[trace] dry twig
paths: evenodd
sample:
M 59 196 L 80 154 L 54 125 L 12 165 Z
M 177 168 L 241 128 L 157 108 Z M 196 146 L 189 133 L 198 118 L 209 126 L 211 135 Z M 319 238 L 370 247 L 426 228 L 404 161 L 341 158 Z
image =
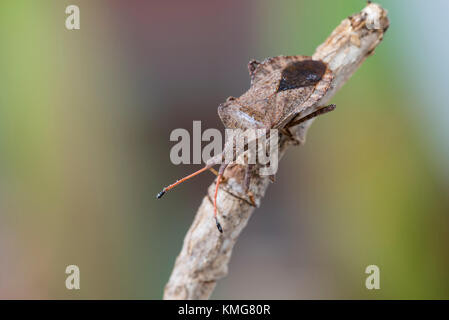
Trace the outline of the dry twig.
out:
M 211 294 L 218 280 L 226 275 L 233 247 L 255 208 L 243 195 L 242 184 L 244 169 L 239 165 L 232 165 L 224 172 L 228 183 L 219 190 L 217 205 L 220 215 L 224 233 L 219 233 L 211 216 L 213 205 L 211 200 L 213 196 L 215 183 L 211 185 L 198 210 L 192 225 L 186 235 L 182 249 L 176 261 L 173 271 L 164 291 L 164 299 L 207 299 Z M 327 40 L 316 49 L 312 59 L 325 61 L 331 69 L 334 76 L 330 89 L 318 105 L 323 107 L 349 78 L 367 57 L 373 54 L 375 48 L 381 41 L 389 25 L 386 11 L 377 4 L 369 3 L 361 12 L 347 18 L 335 29 Z M 254 195 L 254 203 L 259 206 L 269 184 L 269 178 L 254 175 L 251 180 L 251 191 Z M 312 119 L 296 127 L 294 133 L 300 142 L 304 144 L 307 131 L 314 119 Z M 291 144 L 288 139 L 280 139 L 280 155 L 283 155 Z

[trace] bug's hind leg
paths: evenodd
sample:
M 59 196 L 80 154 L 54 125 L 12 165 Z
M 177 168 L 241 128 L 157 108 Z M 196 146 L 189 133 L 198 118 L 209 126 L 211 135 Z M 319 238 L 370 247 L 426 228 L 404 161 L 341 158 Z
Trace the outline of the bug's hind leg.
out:
M 329 112 L 335 110 L 336 106 L 335 104 L 330 104 L 330 105 L 323 107 L 313 112 L 308 115 L 297 120 L 291 122 L 287 124 L 285 128 L 289 128 L 297 125 L 314 118 L 318 116 Z
M 279 131 L 289 139 L 290 142 L 291 140 L 294 145 L 298 145 L 301 144 L 301 141 L 296 137 L 292 134 L 289 128 L 290 127 L 286 127 L 279 130 Z

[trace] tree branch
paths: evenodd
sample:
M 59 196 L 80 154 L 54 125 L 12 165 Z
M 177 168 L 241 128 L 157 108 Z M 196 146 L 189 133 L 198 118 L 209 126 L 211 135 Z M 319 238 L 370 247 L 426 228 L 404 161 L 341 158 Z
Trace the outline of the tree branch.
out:
M 220 220 L 224 230 L 223 234 L 219 233 L 212 218 L 213 206 L 214 182 L 208 189 L 208 193 L 204 198 L 198 210 L 192 225 L 186 235 L 181 252 L 177 258 L 173 271 L 164 291 L 164 299 L 207 299 L 211 294 L 218 280 L 226 275 L 233 247 L 255 208 L 247 198 L 242 188 L 242 182 L 244 178 L 244 167 L 234 164 L 229 166 L 225 173 L 226 183 L 219 189 L 217 204 Z M 386 11 L 377 4 L 369 3 L 361 12 L 347 18 L 335 29 L 327 40 L 316 49 L 312 59 L 325 61 L 333 72 L 334 77 L 330 88 L 317 106 L 324 106 L 350 77 L 366 58 L 373 54 L 375 48 L 381 41 L 389 25 Z M 254 203 L 259 206 L 269 184 L 269 178 L 255 175 L 251 179 L 251 191 L 254 195 Z M 314 119 L 297 126 L 294 132 L 300 143 L 304 143 L 307 131 Z M 280 156 L 291 146 L 290 140 L 283 138 L 280 142 Z M 309 109 L 307 113 L 315 111 Z

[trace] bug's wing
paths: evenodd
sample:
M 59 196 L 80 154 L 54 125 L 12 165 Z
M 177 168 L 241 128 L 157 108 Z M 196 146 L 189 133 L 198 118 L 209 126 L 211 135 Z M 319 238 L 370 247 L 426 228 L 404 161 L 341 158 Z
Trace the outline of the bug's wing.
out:
M 238 98 L 232 98 L 221 104 L 218 108 L 218 113 L 226 128 L 238 129 L 259 128 L 272 128 L 272 110 L 277 89 L 281 78 L 282 70 L 291 63 L 311 59 L 310 57 L 302 56 L 278 56 L 276 57 L 268 58 L 261 63 L 255 60 L 249 61 L 248 68 L 251 78 L 251 85 L 250 89 Z
M 253 60 L 249 62 L 248 68 L 251 78 L 251 88 L 241 96 L 237 98 L 233 106 L 227 106 L 225 112 L 223 107 L 219 112 L 220 116 L 227 127 L 230 125 L 234 128 L 239 121 L 240 127 L 251 128 L 272 128 L 282 118 L 284 114 L 293 112 L 295 99 L 291 96 L 287 99 L 288 94 L 283 97 L 284 102 L 279 105 L 277 99 L 279 86 L 282 80 L 282 72 L 291 65 L 303 61 L 310 61 L 312 57 L 296 55 L 298 56 L 280 56 L 268 58 L 262 62 Z M 310 89 L 305 88 L 297 90 L 296 94 L 300 94 L 300 98 L 307 99 L 313 91 Z M 232 117 L 235 121 L 230 121 Z
M 250 72 L 251 80 L 251 89 L 239 99 L 242 103 L 264 114 L 264 118 L 263 122 L 265 127 L 276 128 L 281 128 L 303 111 L 308 110 L 316 104 L 326 92 L 330 85 L 332 79 L 332 75 L 326 64 L 321 61 L 317 61 L 308 56 L 296 55 L 298 56 L 280 56 L 269 58 L 260 63 L 256 61 L 250 61 L 248 68 Z M 249 102 L 258 100 L 256 98 L 265 100 L 263 104 L 259 103 L 255 104 Z
M 261 80 L 265 79 L 271 75 L 276 72 L 280 72 L 287 66 L 291 63 L 294 62 L 306 60 L 310 60 L 312 58 L 308 56 L 295 55 L 297 56 L 278 56 L 265 59 L 262 63 L 255 60 L 249 61 L 248 67 L 251 79 L 251 86 L 252 86 Z
M 307 113 L 315 111 L 314 109 L 330 87 L 332 79 L 332 72 L 324 62 L 309 59 L 299 62 L 292 62 L 283 69 L 277 92 L 275 96 L 276 102 L 275 102 L 277 114 L 272 115 L 273 119 L 273 123 L 272 127 L 277 128 L 282 128 L 298 115 L 302 116 Z
M 251 88 L 238 98 L 231 98 L 219 106 L 218 111 L 220 117 L 226 128 L 242 129 L 255 128 L 282 128 L 291 120 L 300 113 L 315 105 L 324 94 L 330 84 L 332 77 L 330 71 L 322 61 L 315 61 L 306 56 L 279 56 L 267 59 L 263 62 L 251 61 L 248 67 L 251 77 Z

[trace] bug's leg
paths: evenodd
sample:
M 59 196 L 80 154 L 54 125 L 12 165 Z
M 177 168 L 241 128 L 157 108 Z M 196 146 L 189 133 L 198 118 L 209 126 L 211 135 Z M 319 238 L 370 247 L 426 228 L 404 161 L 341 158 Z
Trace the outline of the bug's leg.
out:
M 290 124 L 287 124 L 285 128 L 289 128 L 297 125 L 311 119 L 323 114 L 327 113 L 334 110 L 336 107 L 336 105 L 334 104 L 330 104 L 330 105 L 323 107 L 319 109 L 304 117 L 289 123 Z
M 288 127 L 286 127 L 279 130 L 279 131 L 286 136 L 287 136 L 288 139 L 293 142 L 294 145 L 299 145 L 301 143 L 300 140 L 295 137 L 291 132 Z
M 248 193 L 250 185 L 251 179 L 251 175 L 253 171 L 254 165 L 255 164 L 248 164 L 245 169 L 245 173 L 243 189 L 245 193 Z
M 164 188 L 163 189 L 162 191 L 157 194 L 157 199 L 159 199 L 163 196 L 170 190 L 176 186 L 197 175 L 211 168 L 216 163 L 210 163 L 212 164 L 208 164 L 201 169 L 183 178 Z
M 209 167 L 209 171 L 210 171 L 216 176 L 220 175 L 219 174 L 218 171 L 211 167 L 210 169 Z M 227 180 L 228 179 L 223 176 L 221 180 L 221 182 L 225 183 Z
M 249 189 L 251 181 L 251 177 L 254 171 L 254 164 L 248 164 L 245 169 L 245 173 L 243 189 L 245 194 L 249 197 L 248 198 L 253 206 L 256 206 L 254 195 Z
M 213 205 L 214 211 L 214 216 L 217 228 L 218 228 L 219 232 L 223 233 L 223 230 L 221 225 L 218 220 L 217 213 L 217 201 L 218 189 L 221 182 L 222 177 L 225 170 L 228 165 L 228 163 L 222 163 L 220 166 L 218 174 L 217 179 L 214 196 L 214 201 Z
M 209 168 L 209 172 L 210 171 L 216 176 L 218 176 L 218 171 L 213 168 Z

